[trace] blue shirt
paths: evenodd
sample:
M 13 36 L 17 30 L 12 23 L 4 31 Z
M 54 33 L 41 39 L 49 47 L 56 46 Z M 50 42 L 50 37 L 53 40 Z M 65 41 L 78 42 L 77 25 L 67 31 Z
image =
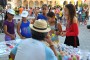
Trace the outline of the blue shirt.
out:
M 39 14 L 37 17 L 37 19 L 43 19 L 47 21 L 47 17 L 42 14 Z
M 28 45 L 28 43 L 32 41 L 32 44 L 31 45 L 34 45 L 37 44 L 37 47 L 38 47 L 38 43 L 37 42 L 41 43 L 41 45 L 45 48 L 45 52 L 42 53 L 45 53 L 45 60 L 57 60 L 56 56 L 54 55 L 54 52 L 47 46 L 45 44 L 39 41 L 33 39 L 28 39 L 26 44 Z M 18 48 L 19 45 L 22 45 L 22 42 L 16 45 L 12 50 L 11 52 L 13 53 L 14 55 L 16 55 Z M 27 47 L 27 49 L 26 50 L 30 48 L 27 46 L 24 49 Z M 23 40 L 23 41 L 26 41 L 26 40 Z M 37 50 L 38 52 L 41 52 Z M 21 52 L 20 50 L 18 51 Z M 25 46 L 25 44 L 23 46 Z M 34 47 L 32 46 L 32 48 Z M 33 56 L 31 55 L 33 57 Z M 24 43 L 25 43 L 25 42 Z M 35 47 L 35 46 L 34 46 Z M 21 48 L 20 49 L 21 49 Z M 35 51 L 35 50 L 34 50 Z M 30 53 L 30 52 L 29 52 Z M 28 55 L 28 54 L 27 54 Z
M 30 22 L 28 20 L 27 23 L 24 23 L 23 20 L 20 26 L 21 31 L 21 35 L 24 37 L 29 38 L 31 37 L 31 30 L 29 24 L 30 26 Z

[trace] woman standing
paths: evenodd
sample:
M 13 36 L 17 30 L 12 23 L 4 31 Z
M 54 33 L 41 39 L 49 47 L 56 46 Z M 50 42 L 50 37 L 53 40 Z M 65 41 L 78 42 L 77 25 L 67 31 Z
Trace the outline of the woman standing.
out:
M 78 21 L 76 17 L 76 11 L 74 5 L 70 4 L 67 4 L 65 7 L 64 12 L 65 10 L 65 16 L 67 21 L 66 30 L 67 31 L 63 31 L 61 34 L 62 36 L 66 36 L 65 42 L 64 43 L 69 46 L 78 47 L 79 45 L 79 41 L 78 36 L 79 32 L 78 27 Z

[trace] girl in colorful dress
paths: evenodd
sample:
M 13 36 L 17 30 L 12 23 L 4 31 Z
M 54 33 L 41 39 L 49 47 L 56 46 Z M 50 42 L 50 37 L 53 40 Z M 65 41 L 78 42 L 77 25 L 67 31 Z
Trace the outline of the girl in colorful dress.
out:
M 55 19 L 55 14 L 52 12 L 50 12 L 48 13 L 47 14 L 49 26 L 51 29 L 50 33 L 49 31 L 51 38 L 51 39 L 54 43 L 58 44 L 59 42 L 58 34 L 59 36 L 62 31 L 62 28 L 60 23 L 58 23 L 56 17 Z

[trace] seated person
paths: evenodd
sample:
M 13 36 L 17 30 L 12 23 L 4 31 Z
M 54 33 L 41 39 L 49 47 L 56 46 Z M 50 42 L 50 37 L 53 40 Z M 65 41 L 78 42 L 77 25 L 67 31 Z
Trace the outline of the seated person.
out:
M 44 20 L 35 20 L 34 24 L 31 24 L 30 26 L 32 34 L 32 38 L 24 40 L 21 41 L 16 47 L 12 49 L 10 56 L 12 59 L 13 60 L 57 60 L 56 56 L 57 56 L 56 52 L 53 45 L 52 40 L 50 40 L 50 36 L 49 38 L 48 33 L 51 29 L 48 27 L 47 26 L 47 22 Z M 44 44 L 43 41 L 46 41 L 49 45 L 51 47 L 46 46 L 45 42 Z

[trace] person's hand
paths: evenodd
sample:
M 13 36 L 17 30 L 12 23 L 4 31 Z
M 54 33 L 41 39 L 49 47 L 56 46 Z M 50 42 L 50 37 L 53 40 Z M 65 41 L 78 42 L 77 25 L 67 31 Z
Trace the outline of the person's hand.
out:
M 54 32 L 54 30 L 50 30 L 49 34 L 52 35 Z
M 29 21 L 31 22 L 29 23 L 34 24 L 34 21 L 36 20 L 33 19 Z
M 50 34 L 54 33 L 54 30 L 52 30 L 48 33 L 52 33 Z
M 63 36 L 66 36 L 66 32 L 63 32 Z
M 58 31 L 56 31 L 56 35 L 60 35 L 60 32 Z
M 11 35 L 11 40 L 15 40 L 15 35 Z
M 62 37 L 63 32 L 61 32 L 60 34 Z
M 24 39 L 26 38 L 22 36 L 19 38 Z
M 66 36 L 66 32 L 61 32 L 61 34 L 59 35 L 63 36 L 61 37 Z

